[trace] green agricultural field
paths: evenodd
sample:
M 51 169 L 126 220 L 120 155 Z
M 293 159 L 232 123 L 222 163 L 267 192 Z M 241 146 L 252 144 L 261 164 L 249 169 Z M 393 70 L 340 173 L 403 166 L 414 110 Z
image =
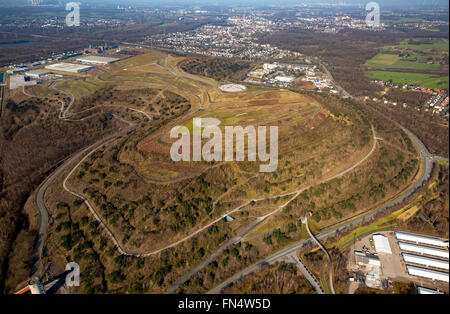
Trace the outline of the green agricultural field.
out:
M 420 43 L 411 39 L 406 39 L 395 45 L 382 47 L 379 53 L 366 62 L 366 66 L 372 68 L 366 74 L 369 78 L 387 81 L 391 80 L 397 84 L 412 84 L 435 89 L 448 89 L 448 77 L 440 76 L 429 72 L 439 70 L 441 66 L 438 61 L 433 65 L 426 62 L 430 60 L 439 61 L 448 58 L 449 40 L 434 40 L 428 43 Z M 388 71 L 379 71 L 373 69 L 386 70 L 395 69 L 414 70 L 415 73 Z
M 449 49 L 449 40 L 433 40 L 433 42 L 429 44 L 415 44 L 413 39 L 404 39 L 406 40 L 402 40 L 399 44 L 395 45 L 385 46 L 381 49 L 384 51 L 395 51 L 401 49 L 407 49 L 418 52 L 424 52 L 428 51 L 432 49 L 446 51 L 450 50 Z
M 435 70 L 439 68 L 439 64 L 417 63 L 419 62 L 406 61 L 402 60 L 400 56 L 396 54 L 386 53 L 379 53 L 371 59 L 366 62 L 367 66 L 380 69 L 387 68 L 409 69 L 420 70 Z
M 365 74 L 370 78 L 374 79 L 386 81 L 392 80 L 393 83 L 398 84 L 416 84 L 424 87 L 436 89 L 448 89 L 449 83 L 449 77 L 438 77 L 434 75 L 421 73 L 406 73 L 402 72 L 382 71 L 370 71 Z
M 431 44 L 414 44 L 414 41 L 403 40 L 399 45 L 393 46 L 394 47 L 409 49 L 416 51 L 422 51 L 420 52 L 428 51 L 432 49 L 442 50 L 447 51 L 449 50 L 449 40 L 436 40 Z

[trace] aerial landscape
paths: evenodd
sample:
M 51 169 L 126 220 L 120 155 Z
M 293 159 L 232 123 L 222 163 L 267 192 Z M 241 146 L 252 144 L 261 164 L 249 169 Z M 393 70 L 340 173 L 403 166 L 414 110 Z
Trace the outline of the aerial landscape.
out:
M 175 296 L 177 309 L 270 309 L 273 295 L 352 294 L 449 294 L 449 14 L 447 1 L 256 1 L 210 1 L 82 0 L 78 2 L 53 0 L 0 1 L 0 289 L 3 294 L 166 294 Z M 234 295 L 216 304 L 188 299 L 190 295 Z

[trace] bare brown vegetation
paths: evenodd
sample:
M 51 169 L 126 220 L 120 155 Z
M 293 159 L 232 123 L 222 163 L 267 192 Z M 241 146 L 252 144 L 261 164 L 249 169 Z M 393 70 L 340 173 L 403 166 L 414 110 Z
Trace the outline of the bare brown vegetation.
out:
M 22 247 L 31 255 L 29 241 L 34 241 L 34 236 L 29 236 L 35 231 L 28 230 L 29 224 L 27 219 L 22 210 L 25 203 L 30 194 L 54 168 L 60 162 L 69 155 L 92 142 L 100 136 L 107 134 L 114 129 L 109 115 L 100 115 L 86 122 L 70 123 L 59 120 L 55 112 L 47 112 L 46 104 L 39 99 L 31 98 L 16 102 L 14 99 L 9 99 L 6 106 L 6 110 L 3 114 L 0 126 L 0 235 L 0 288 L 10 290 L 12 286 L 4 287 L 9 267 L 8 256 L 13 250 L 15 240 L 25 241 Z M 24 268 L 29 269 L 29 259 L 25 258 L 21 263 Z M 23 229 L 24 235 L 18 236 Z M 28 255 L 22 250 L 21 254 Z

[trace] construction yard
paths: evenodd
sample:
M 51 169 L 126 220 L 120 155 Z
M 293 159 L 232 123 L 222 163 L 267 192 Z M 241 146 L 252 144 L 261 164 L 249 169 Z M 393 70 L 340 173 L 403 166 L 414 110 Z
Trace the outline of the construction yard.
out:
M 432 248 L 436 253 L 413 255 L 418 257 L 430 260 L 437 260 L 436 255 L 447 256 L 438 259 L 448 264 L 448 246 L 439 248 L 427 245 L 423 247 L 420 243 L 412 244 L 415 242 L 399 240 L 394 231 L 384 231 L 369 235 L 357 241 L 350 247 L 351 251 L 348 262 L 348 268 L 349 272 L 354 274 L 351 280 L 350 289 L 350 293 L 355 290 L 358 286 L 365 286 L 378 289 L 390 289 L 393 281 L 402 282 L 413 282 L 418 286 L 426 287 L 448 292 L 448 270 L 439 269 L 405 261 L 404 255 L 411 256 L 411 251 L 405 249 L 404 244 L 408 244 L 419 248 Z M 407 267 L 417 267 L 422 268 L 428 271 L 447 274 L 447 282 L 437 279 L 425 278 L 420 276 L 409 274 Z M 379 244 L 378 239 L 382 241 L 387 241 L 388 245 L 383 246 Z M 374 241 L 374 235 L 377 239 Z

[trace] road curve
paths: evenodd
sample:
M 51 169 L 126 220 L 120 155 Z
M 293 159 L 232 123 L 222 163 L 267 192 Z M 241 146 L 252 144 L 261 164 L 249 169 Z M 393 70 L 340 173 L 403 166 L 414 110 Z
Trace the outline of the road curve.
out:
M 332 260 L 330 255 L 326 249 L 313 234 L 310 230 L 307 217 L 306 216 L 304 220 L 306 227 L 307 231 L 310 237 L 321 249 L 326 255 L 328 261 L 329 269 L 329 279 L 330 289 L 332 293 L 332 294 L 336 294 L 334 289 L 333 282 L 333 278 L 332 274 L 333 274 Z
M 41 262 L 43 251 L 47 237 L 48 225 L 48 211 L 44 202 L 44 196 L 47 189 L 63 171 L 73 164 L 76 160 L 80 158 L 87 152 L 92 149 L 102 145 L 113 138 L 119 136 L 119 134 L 115 134 L 110 136 L 106 137 L 82 150 L 72 156 L 59 167 L 42 183 L 37 192 L 35 205 L 40 215 L 40 224 L 38 236 L 35 245 L 32 260 L 34 262 L 33 273 L 41 274 L 43 266 Z
M 48 211 L 44 202 L 44 195 L 48 188 L 65 169 L 73 164 L 76 160 L 80 158 L 90 150 L 94 149 L 95 150 L 107 142 L 124 134 L 130 130 L 133 125 L 132 123 L 113 114 L 113 117 L 129 125 L 130 127 L 103 138 L 95 143 L 83 149 L 72 156 L 60 166 L 48 177 L 43 182 L 38 189 L 35 200 L 35 204 L 40 216 L 39 229 L 38 235 L 33 249 L 32 258 L 33 267 L 32 268 L 33 276 L 37 275 L 41 277 L 43 268 L 42 261 L 43 252 L 47 237 L 49 216 L 48 218 Z M 64 111 L 64 104 L 62 105 L 61 110 L 58 116 L 59 119 L 67 121 L 67 112 L 71 107 L 75 100 L 74 96 L 67 92 L 58 89 L 54 86 L 56 82 L 51 85 L 52 89 L 66 94 L 71 99 L 69 104 Z M 32 94 L 28 96 L 35 97 Z

